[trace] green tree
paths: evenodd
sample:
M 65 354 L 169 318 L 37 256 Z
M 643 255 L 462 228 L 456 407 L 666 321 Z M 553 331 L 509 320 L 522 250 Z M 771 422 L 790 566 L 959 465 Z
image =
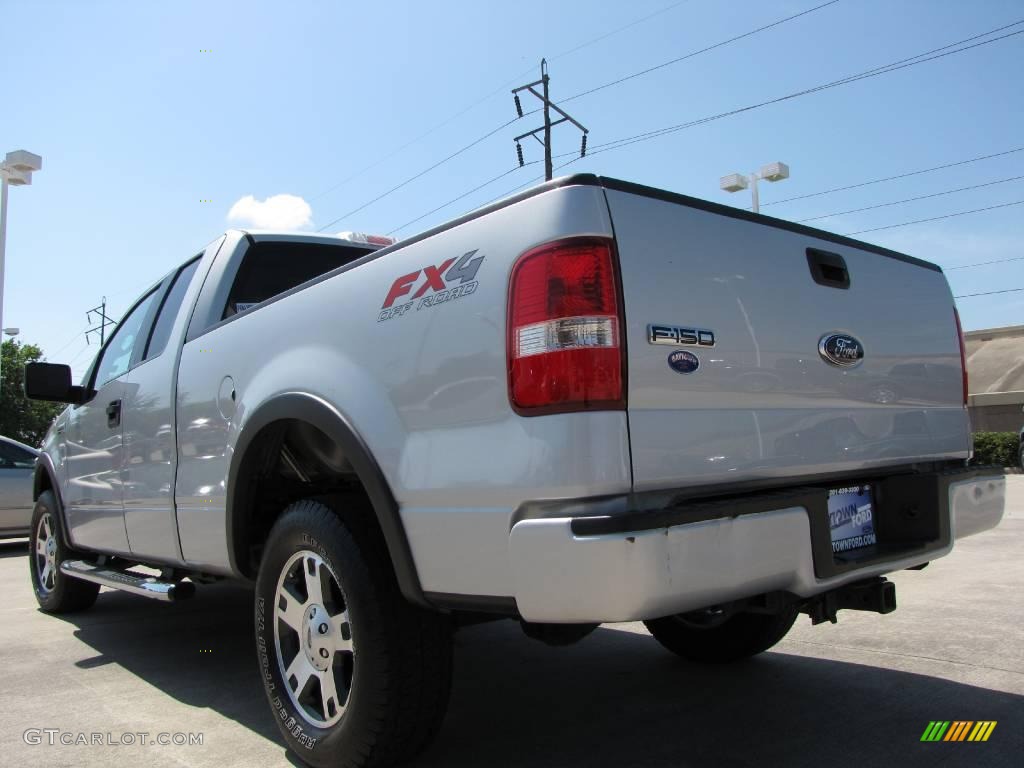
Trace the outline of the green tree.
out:
M 2 358 L 0 362 L 0 434 L 38 448 L 53 419 L 64 409 L 62 404 L 29 400 L 25 397 L 23 385 L 24 369 L 27 363 L 39 361 L 42 357 L 42 350 L 34 344 L 20 344 L 12 338 L 3 342 L 0 351 Z

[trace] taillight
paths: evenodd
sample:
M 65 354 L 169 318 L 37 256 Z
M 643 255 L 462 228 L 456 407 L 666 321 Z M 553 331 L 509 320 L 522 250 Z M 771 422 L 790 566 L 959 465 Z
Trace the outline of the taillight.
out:
M 968 384 L 969 386 L 964 337 L 958 311 L 954 307 L 954 314 L 959 345 L 960 356 L 962 372 L 962 404 L 966 407 L 968 403 Z
M 579 238 L 544 245 L 522 255 L 514 266 L 511 274 L 508 313 L 508 365 L 510 402 L 515 410 L 523 415 L 586 410 L 624 409 L 624 364 L 615 260 L 610 241 L 592 238 Z

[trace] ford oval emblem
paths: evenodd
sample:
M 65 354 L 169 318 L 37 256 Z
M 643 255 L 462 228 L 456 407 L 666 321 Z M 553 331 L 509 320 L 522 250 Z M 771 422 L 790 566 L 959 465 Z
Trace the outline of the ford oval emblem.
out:
M 682 350 L 678 350 L 669 354 L 668 359 L 668 365 L 675 371 L 682 374 L 689 374 L 694 372 L 700 367 L 700 360 L 696 355 L 688 351 Z
M 824 336 L 819 340 L 818 351 L 822 358 L 830 364 L 841 367 L 852 367 L 857 365 L 864 359 L 864 348 L 860 341 L 848 334 L 832 333 Z

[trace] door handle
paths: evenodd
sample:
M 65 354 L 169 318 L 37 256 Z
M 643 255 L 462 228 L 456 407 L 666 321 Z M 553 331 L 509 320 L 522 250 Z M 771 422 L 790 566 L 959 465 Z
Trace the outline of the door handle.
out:
M 120 426 L 121 409 L 121 400 L 117 399 L 109 403 L 106 409 L 108 427 L 112 428 Z

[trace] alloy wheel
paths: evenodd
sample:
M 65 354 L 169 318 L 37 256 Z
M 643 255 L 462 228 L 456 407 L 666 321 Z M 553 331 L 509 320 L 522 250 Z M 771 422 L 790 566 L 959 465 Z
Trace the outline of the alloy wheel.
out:
M 34 555 L 36 563 L 36 572 L 39 588 L 44 593 L 49 593 L 54 589 L 57 572 L 56 556 L 57 552 L 57 545 L 51 512 L 46 512 L 41 517 L 34 538 Z
M 319 728 L 327 728 L 338 722 L 344 714 L 351 690 L 354 670 L 355 652 L 347 602 L 339 580 L 329 565 L 316 553 L 304 550 L 292 555 L 285 564 L 278 580 L 274 613 L 276 656 L 289 696 L 299 712 L 308 723 Z

